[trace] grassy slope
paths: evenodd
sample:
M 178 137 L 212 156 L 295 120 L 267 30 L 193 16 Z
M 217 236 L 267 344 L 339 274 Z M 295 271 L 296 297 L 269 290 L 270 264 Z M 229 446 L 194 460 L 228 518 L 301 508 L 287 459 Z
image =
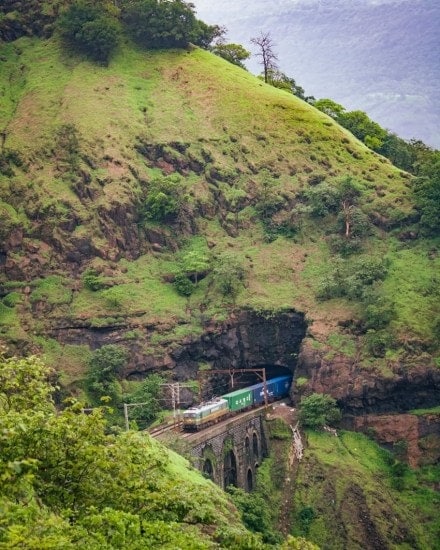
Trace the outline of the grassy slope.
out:
M 302 534 L 323 548 L 373 548 L 384 547 L 406 549 L 438 549 L 440 530 L 438 515 L 435 511 L 439 504 L 439 494 L 435 489 L 440 473 L 438 467 L 428 467 L 413 471 L 404 468 L 402 477 L 396 476 L 397 469 L 392 467 L 394 460 L 364 435 L 344 432 L 337 437 L 329 434 L 308 432 L 308 449 L 299 470 L 295 495 L 296 505 L 293 534 Z
M 218 206 L 223 216 L 228 216 L 228 196 L 239 188 L 252 200 L 261 182 L 261 169 L 268 169 L 276 181 L 276 192 L 291 199 L 300 191 L 309 188 L 312 176 L 324 176 L 330 184 L 347 175 L 357 177 L 365 187 L 366 212 L 378 212 L 389 219 L 407 215 L 411 210 L 407 179 L 384 159 L 374 154 L 330 119 L 292 95 L 266 85 L 248 73 L 204 51 L 141 52 L 126 45 L 106 69 L 64 54 L 54 39 L 47 41 L 24 39 L 0 46 L 5 60 L 0 85 L 6 91 L 0 112 L 0 128 L 7 132 L 6 147 L 20 151 L 29 163 L 27 172 L 17 169 L 14 178 L 0 177 L 1 196 L 14 207 L 29 236 L 38 239 L 38 232 L 31 234 L 35 221 L 28 221 L 22 199 L 23 193 L 62 241 L 87 236 L 96 249 L 108 247 L 106 233 L 97 212 L 119 205 L 134 205 L 140 195 L 139 177 L 147 180 L 161 172 L 143 159 L 134 148 L 139 138 L 148 143 L 186 142 L 194 158 L 208 152 L 212 160 L 205 168 L 232 174 L 230 183 L 216 182 L 227 206 L 218 205 L 205 174 L 186 173 L 184 180 L 190 203 Z M 215 245 L 215 254 L 231 250 L 248 270 L 248 283 L 237 298 L 237 305 L 268 309 L 294 307 L 308 312 L 316 338 L 324 340 L 337 331 L 337 321 L 356 314 L 357 304 L 341 300 L 317 304 L 314 292 L 322 276 L 330 269 L 332 257 L 324 237 L 328 224 L 309 219 L 294 240 L 281 237 L 268 244 L 251 206 L 240 211 L 240 229 L 236 237 L 229 236 L 217 217 L 197 215 L 198 233 Z M 170 284 L 163 283 L 163 274 L 177 271 L 179 253 L 142 256 L 135 261 L 121 260 L 113 270 L 112 288 L 95 293 L 82 288 L 63 302 L 56 299 L 60 289 L 48 284 L 45 300 L 51 304 L 53 316 L 85 320 L 95 326 L 130 322 L 135 325 L 154 322 L 161 323 L 171 339 L 199 330 L 195 314 L 201 301 L 208 304 L 208 314 L 223 319 L 228 307 L 206 278 L 188 302 L 177 295 Z M 426 320 L 416 321 L 416 312 L 427 305 L 414 298 L 428 283 L 436 269 L 435 262 L 426 260 L 429 246 L 422 243 L 414 249 L 400 251 L 402 244 L 386 241 L 384 232 L 377 230 L 364 249 L 367 254 L 380 257 L 390 252 L 395 259 L 388 288 L 399 299 L 398 330 L 429 339 L 433 305 L 429 304 Z M 56 171 L 56 154 L 53 150 L 54 132 L 64 123 L 74 123 L 81 137 L 81 157 L 93 159 L 92 183 L 98 191 L 92 201 L 81 200 L 66 179 Z M 423 265 L 424 282 L 408 276 L 402 293 L 402 275 L 407 272 L 407 260 Z M 29 309 L 22 307 L 21 317 L 38 332 L 45 333 L 44 319 L 35 320 Z M 68 218 L 74 211 L 79 223 L 71 235 L 57 227 L 60 219 Z M 180 240 L 183 250 L 208 249 L 203 238 Z M 188 329 L 173 329 L 174 322 L 187 323 Z M 65 273 L 64 285 L 70 288 L 72 273 Z M 14 339 L 18 329 L 11 329 L 7 336 Z M 30 285 L 38 292 L 39 283 Z M 49 258 L 46 271 L 52 270 Z

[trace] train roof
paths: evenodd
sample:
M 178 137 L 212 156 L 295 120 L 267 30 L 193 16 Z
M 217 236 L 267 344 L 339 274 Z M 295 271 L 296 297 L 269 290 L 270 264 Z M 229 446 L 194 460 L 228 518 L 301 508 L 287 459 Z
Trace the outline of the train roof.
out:
M 220 398 L 204 403 L 198 406 L 192 407 L 184 411 L 184 415 L 185 413 L 198 412 L 203 411 L 211 409 L 214 405 L 221 404 L 226 404 L 227 406 L 227 400 L 226 400 L 222 398 Z

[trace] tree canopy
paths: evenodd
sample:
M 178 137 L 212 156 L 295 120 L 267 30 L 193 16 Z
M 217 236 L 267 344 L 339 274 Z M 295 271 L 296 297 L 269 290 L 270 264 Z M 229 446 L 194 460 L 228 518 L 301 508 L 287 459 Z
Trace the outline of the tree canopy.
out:
M 241 537 L 253 537 L 238 523 L 236 515 L 228 509 L 226 497 L 208 481 L 188 470 L 183 459 L 175 456 L 145 434 L 127 432 L 120 435 L 108 435 L 102 408 L 97 408 L 90 414 L 83 414 L 81 404 L 73 401 L 62 410 L 56 411 L 52 397 L 53 387 L 46 381 L 51 374 L 39 358 L 6 358 L 0 353 L 0 548 L 56 548 L 89 550 L 158 548 L 178 548 L 205 549 L 213 547 L 213 540 L 224 548 L 237 548 Z M 252 548 L 261 548 L 256 538 Z M 234 525 L 232 538 L 229 524 Z
M 191 43 L 206 47 L 223 31 L 217 26 L 210 26 L 196 18 L 193 5 L 182 0 L 133 0 L 122 2 L 121 16 L 132 38 L 145 47 L 153 49 L 174 48 L 185 48 Z
M 71 46 L 78 51 L 85 54 L 96 61 L 107 63 L 111 54 L 115 50 L 119 43 L 120 39 L 120 26 L 117 20 L 101 7 L 84 2 L 78 2 L 71 5 L 59 18 L 58 25 L 62 38 Z
M 328 424 L 332 425 L 341 419 L 341 414 L 334 398 L 325 394 L 315 393 L 307 397 L 303 397 L 299 405 L 299 419 L 303 426 L 314 429 L 319 429 Z

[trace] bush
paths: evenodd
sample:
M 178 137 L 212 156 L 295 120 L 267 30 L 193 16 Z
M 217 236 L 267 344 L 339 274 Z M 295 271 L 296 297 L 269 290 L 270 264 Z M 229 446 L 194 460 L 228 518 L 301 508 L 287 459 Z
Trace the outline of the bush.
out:
M 205 48 L 217 36 L 222 33 L 218 26 L 210 26 L 196 19 L 193 5 L 182 0 L 135 0 L 131 2 L 124 2 L 122 9 L 122 19 L 133 39 L 145 47 L 153 49 L 172 48 L 186 48 L 190 42 Z
M 366 296 L 368 289 L 374 283 L 385 279 L 388 269 L 386 260 L 366 257 L 362 257 L 354 261 L 341 260 L 334 262 L 334 266 L 333 270 L 321 280 L 317 292 L 318 299 L 325 300 L 340 297 L 345 297 L 351 300 L 361 300 Z
M 213 272 L 216 284 L 223 296 L 228 296 L 235 299 L 243 284 L 245 277 L 245 271 L 240 262 L 231 254 L 223 254 L 218 260 Z
M 20 293 L 16 292 L 11 292 L 4 297 L 2 301 L 4 305 L 10 308 L 13 308 L 22 301 L 22 296 Z
M 96 291 L 100 290 L 105 287 L 103 279 L 99 276 L 95 270 L 91 269 L 86 269 L 82 276 L 82 281 L 85 287 L 92 291 Z
M 94 352 L 89 362 L 88 371 L 86 377 L 86 388 L 92 399 L 98 405 L 101 398 L 106 396 L 110 397 L 112 405 L 116 405 L 120 400 L 121 396 L 121 390 L 117 378 L 121 373 L 127 359 L 127 353 L 125 349 L 120 346 L 113 344 L 103 346 Z
M 369 352 L 373 355 L 377 357 L 384 357 L 387 350 L 394 344 L 394 340 L 393 335 L 389 332 L 385 330 L 381 330 L 369 329 L 366 334 L 365 339 Z
M 334 398 L 325 394 L 315 393 L 307 397 L 302 398 L 298 408 L 299 408 L 299 419 L 303 426 L 316 430 L 327 424 L 333 425 L 341 419 L 341 414 Z
M 180 211 L 183 197 L 183 188 L 180 177 L 175 175 L 156 178 L 150 182 L 143 209 L 144 217 L 151 220 L 160 221 L 170 220 L 176 217 Z
M 194 292 L 195 286 L 193 282 L 183 273 L 180 273 L 176 275 L 173 283 L 176 290 L 181 296 L 190 296 Z
M 158 414 L 162 409 L 159 399 L 159 397 L 161 390 L 161 386 L 166 380 L 157 374 L 152 374 L 147 377 L 134 392 L 123 398 L 129 403 L 143 403 L 143 406 L 132 407 L 130 410 L 130 420 L 135 420 L 140 429 L 144 429 L 149 425 L 157 418 Z
M 120 36 L 120 31 L 118 22 L 112 17 L 104 11 L 102 7 L 92 5 L 85 2 L 77 2 L 69 7 L 65 13 L 59 19 L 58 26 L 62 37 L 71 47 L 97 61 L 107 63 L 111 54 L 119 44 Z
M 340 193 L 337 188 L 324 182 L 317 185 L 305 191 L 304 196 L 309 206 L 312 216 L 317 217 L 322 217 L 332 212 L 336 212 L 339 206 L 340 198 Z

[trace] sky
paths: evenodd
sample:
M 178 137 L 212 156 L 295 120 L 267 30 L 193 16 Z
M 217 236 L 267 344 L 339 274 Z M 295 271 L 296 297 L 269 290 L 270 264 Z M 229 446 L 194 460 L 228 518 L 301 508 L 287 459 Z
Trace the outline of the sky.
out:
M 249 40 L 261 32 L 270 32 L 278 55 L 280 69 L 305 89 L 306 94 L 321 98 L 328 97 L 340 103 L 349 110 L 359 109 L 367 112 L 370 117 L 387 129 L 406 139 L 415 138 L 440 149 L 440 0 L 223 0 L 219 3 L 212 0 L 192 0 L 199 18 L 209 23 L 224 25 L 228 30 L 227 41 L 240 43 L 252 52 L 256 52 Z M 260 72 L 257 58 L 253 55 L 247 64 L 249 70 L 256 74 Z

